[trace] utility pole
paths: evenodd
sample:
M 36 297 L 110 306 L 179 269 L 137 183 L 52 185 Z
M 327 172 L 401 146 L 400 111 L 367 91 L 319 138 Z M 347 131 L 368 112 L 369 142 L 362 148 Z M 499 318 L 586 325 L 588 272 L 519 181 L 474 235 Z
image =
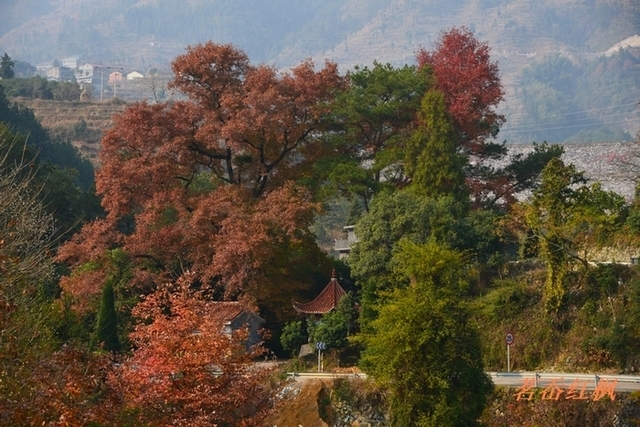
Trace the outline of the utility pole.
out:
M 116 67 L 108 66 L 98 65 L 94 67 L 101 70 L 101 75 L 100 96 L 100 101 L 104 100 L 103 99 L 103 85 L 104 69 L 110 69 L 123 71 L 123 67 Z M 117 97 L 116 96 L 116 91 L 117 81 L 118 80 L 114 79 L 113 84 L 114 85 L 113 92 L 113 98 Z

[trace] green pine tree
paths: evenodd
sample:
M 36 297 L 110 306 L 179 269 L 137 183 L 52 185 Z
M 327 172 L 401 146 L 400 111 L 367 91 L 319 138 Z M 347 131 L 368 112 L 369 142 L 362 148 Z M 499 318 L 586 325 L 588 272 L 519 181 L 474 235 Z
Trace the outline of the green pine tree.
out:
M 13 68 L 15 64 L 11 59 L 5 51 L 4 56 L 0 60 L 0 79 L 9 79 L 13 78 L 15 74 Z
M 118 352 L 121 347 L 118 336 L 117 325 L 117 315 L 115 307 L 115 296 L 112 281 L 108 280 L 103 290 L 102 295 L 100 309 L 98 316 L 94 345 L 101 345 L 105 350 Z
M 447 249 L 432 241 L 420 246 L 403 239 L 395 254 L 397 269 L 396 273 L 405 276 L 411 282 L 408 286 L 394 289 L 390 297 L 380 308 L 379 316 L 371 323 L 372 331 L 360 335 L 365 348 L 360 366 L 387 392 L 392 426 L 449 427 L 479 427 L 477 420 L 483 412 L 492 389 L 491 379 L 484 373 L 480 341 L 476 328 L 471 324 L 468 306 L 460 296 L 469 285 L 465 266 L 466 262 L 461 253 Z
M 457 153 L 450 120 L 446 108 L 443 94 L 432 89 L 423 96 L 421 108 L 418 114 L 421 124 L 409 142 L 407 149 L 405 162 L 406 172 L 412 179 L 412 186 L 417 193 L 424 196 L 436 198 L 443 196 L 453 196 L 458 200 L 468 200 L 468 192 L 465 186 L 464 163 L 464 158 Z

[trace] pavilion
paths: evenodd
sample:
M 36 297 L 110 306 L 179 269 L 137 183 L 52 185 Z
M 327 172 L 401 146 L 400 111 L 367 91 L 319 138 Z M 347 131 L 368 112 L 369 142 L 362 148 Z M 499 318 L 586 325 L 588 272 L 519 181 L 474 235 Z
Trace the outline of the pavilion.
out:
M 320 315 L 325 314 L 336 308 L 341 298 L 347 294 L 345 290 L 338 283 L 335 269 L 333 269 L 330 282 L 326 286 L 314 300 L 306 303 L 302 303 L 292 300 L 292 304 L 294 308 L 298 313 L 305 314 Z

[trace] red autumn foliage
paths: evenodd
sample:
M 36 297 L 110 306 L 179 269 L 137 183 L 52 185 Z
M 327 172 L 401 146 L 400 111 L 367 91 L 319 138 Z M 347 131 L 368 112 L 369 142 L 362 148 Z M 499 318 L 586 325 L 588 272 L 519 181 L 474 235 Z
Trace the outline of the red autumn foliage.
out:
M 310 238 L 308 227 L 317 208 L 308 192 L 293 183 L 308 174 L 308 165 L 324 152 L 320 137 L 328 104 L 344 82 L 335 64 L 328 63 L 317 72 L 308 60 L 283 74 L 266 65 L 252 66 L 243 52 L 229 45 L 209 43 L 190 47 L 172 63 L 176 76 L 171 86 L 189 96 L 190 100 L 164 104 L 137 103 L 115 118 L 113 127 L 102 140 L 101 167 L 96 178 L 97 188 L 108 216 L 87 226 L 59 251 L 59 260 L 72 265 L 75 274 L 63 280 L 63 290 L 83 299 L 98 293 L 103 283 L 94 270 L 78 268 L 90 262 L 101 266 L 106 248 L 122 247 L 134 261 L 132 287 L 146 294 L 156 284 L 174 280 L 190 269 L 202 283 L 221 287 L 227 297 L 246 293 L 264 281 L 263 267 L 269 264 L 280 248 Z
M 136 350 L 115 370 L 109 383 L 121 392 L 128 407 L 136 412 L 139 421 L 146 425 L 165 426 L 250 426 L 261 425 L 261 421 L 269 414 L 271 406 L 266 378 L 271 372 L 267 369 L 259 368 L 252 364 L 252 357 L 257 355 L 255 351 L 247 351 L 246 342 L 247 334 L 241 331 L 232 336 L 222 334 L 223 323 L 215 313 L 216 305 L 192 289 L 193 274 L 186 274 L 174 285 L 168 285 L 160 288 L 148 296 L 134 309 L 133 314 L 138 320 L 138 324 L 130 336 Z
M 447 108 L 453 119 L 455 127 L 460 137 L 458 144 L 463 146 L 470 154 L 482 154 L 485 140 L 504 122 L 504 117 L 496 113 L 495 108 L 503 98 L 504 91 L 500 81 L 497 62 L 491 62 L 489 44 L 479 42 L 466 27 L 452 29 L 442 34 L 433 51 L 420 50 L 416 55 L 419 66 L 429 65 L 433 70 L 436 86 L 444 95 Z
M 85 352 L 67 345 L 33 365 L 30 378 L 23 385 L 23 398 L 19 400 L 0 399 L 0 421 L 5 425 L 68 427 L 83 427 L 89 425 L 115 425 L 121 403 L 119 395 L 107 385 L 107 374 L 112 362 L 104 356 Z

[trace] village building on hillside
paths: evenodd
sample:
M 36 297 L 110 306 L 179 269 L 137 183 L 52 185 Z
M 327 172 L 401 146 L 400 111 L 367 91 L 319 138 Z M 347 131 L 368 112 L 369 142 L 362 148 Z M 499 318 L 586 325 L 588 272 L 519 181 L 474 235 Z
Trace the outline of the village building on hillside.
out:
M 136 71 L 132 71 L 126 75 L 126 80 L 128 80 L 128 81 L 144 77 L 144 75 Z
M 338 258 L 343 259 L 347 258 L 350 252 L 351 247 L 353 243 L 357 242 L 357 238 L 355 234 L 355 225 L 349 225 L 343 227 L 346 233 L 346 239 L 336 239 L 334 245 L 334 251 L 338 253 Z
M 248 338 L 247 347 L 259 344 L 262 340 L 260 332 L 265 321 L 260 316 L 244 307 L 241 303 L 232 301 L 213 302 L 213 311 L 208 315 L 213 316 L 213 322 L 220 324 L 222 333 L 230 338 L 235 331 L 248 327 Z
M 36 67 L 37 71 L 37 75 L 51 81 L 57 81 L 61 82 L 63 81 L 72 82 L 76 81 L 75 75 L 73 69 L 62 66 L 59 66 L 46 64 L 42 65 L 42 64 Z
M 79 67 L 80 63 L 80 57 L 78 56 L 74 56 L 70 57 L 64 58 L 61 61 L 62 66 L 71 69 L 75 69 Z
M 96 64 L 86 63 L 81 65 L 76 68 L 76 82 L 81 83 L 92 84 L 94 75 L 96 68 Z
M 315 299 L 307 303 L 302 303 L 292 300 L 293 307 L 297 312 L 301 314 L 322 315 L 327 313 L 336 308 L 339 302 L 347 293 L 338 283 L 335 268 L 332 272 L 331 280 Z
M 108 78 L 108 82 L 109 84 L 113 84 L 115 82 L 122 82 L 124 79 L 123 73 L 120 71 L 114 71 L 109 74 Z

